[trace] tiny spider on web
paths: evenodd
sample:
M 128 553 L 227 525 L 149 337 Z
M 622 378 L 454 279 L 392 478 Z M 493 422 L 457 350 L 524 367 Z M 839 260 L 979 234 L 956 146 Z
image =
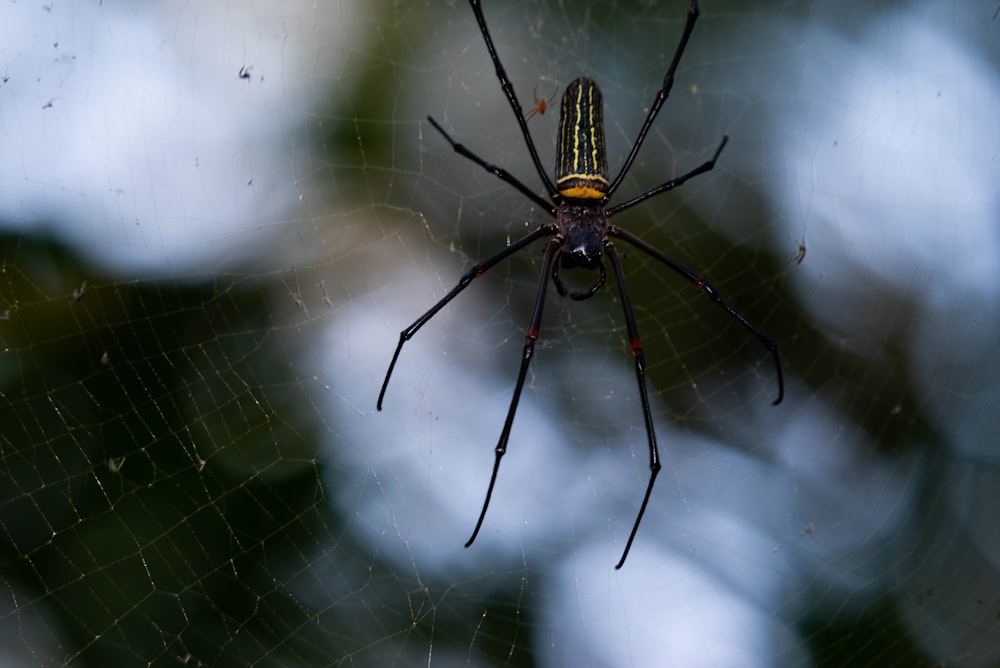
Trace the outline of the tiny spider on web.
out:
M 548 107 L 554 100 L 558 91 L 555 92 L 548 98 L 543 97 L 539 98 L 537 93 L 538 85 L 536 84 L 533 94 L 533 105 L 529 110 L 525 116 L 525 121 L 527 121 L 539 114 L 544 115 Z

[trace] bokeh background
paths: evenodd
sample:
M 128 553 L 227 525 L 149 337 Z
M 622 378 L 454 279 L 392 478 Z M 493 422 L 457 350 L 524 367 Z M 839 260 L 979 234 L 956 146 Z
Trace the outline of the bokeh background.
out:
M 452 287 L 464 270 L 546 220 L 531 201 L 453 152 L 425 119 L 430 114 L 469 148 L 542 190 L 466 3 L 55 1 L 8 3 L 0 31 L 0 652 L 6 665 L 1000 666 L 1000 368 L 1000 5 L 994 2 L 704 2 L 674 90 L 618 196 L 624 199 L 706 160 L 725 134 L 731 138 L 715 170 L 622 215 L 616 222 L 711 279 L 721 294 L 779 343 L 788 388 L 779 407 L 771 358 L 741 326 L 661 265 L 620 243 L 646 354 L 654 417 L 664 465 L 629 561 L 614 571 L 649 477 L 647 445 L 619 297 L 612 283 L 585 303 L 548 297 L 540 340 L 489 513 L 477 543 L 464 550 L 486 490 L 538 281 L 541 243 L 480 278 L 406 345 L 380 413 L 374 403 L 399 332 Z M 522 104 L 557 95 L 577 75 L 591 76 L 603 87 L 611 172 L 623 162 L 662 78 L 684 24 L 686 2 L 486 2 L 485 16 Z M 558 105 L 528 122 L 545 166 L 553 161 Z M 594 277 L 566 274 L 568 283 L 586 287 Z

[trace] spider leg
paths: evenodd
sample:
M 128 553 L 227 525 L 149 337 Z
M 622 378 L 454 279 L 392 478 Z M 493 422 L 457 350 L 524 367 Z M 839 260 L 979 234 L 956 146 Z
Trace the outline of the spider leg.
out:
M 578 301 L 588 299 L 594 295 L 606 282 L 606 270 L 602 262 L 598 265 L 599 277 L 592 286 L 585 291 L 570 294 L 560 278 L 558 263 L 553 265 L 552 274 L 553 281 L 560 296 L 565 298 L 567 295 L 572 299 Z
M 587 290 L 588 291 L 569 294 L 571 299 L 579 301 L 591 298 L 606 282 L 606 270 L 602 261 L 598 266 L 599 274 L 598 280 Z
M 674 81 L 675 72 L 691 35 L 699 14 L 697 0 L 692 0 L 685 27 L 680 39 L 673 58 L 664 78 L 662 87 L 658 92 L 629 154 L 618 174 L 610 185 L 606 198 L 610 198 L 620 185 L 635 159 L 654 121 L 671 91 Z
M 568 291 L 561 279 L 559 275 L 559 270 L 558 263 L 554 263 L 552 270 L 552 278 L 558 293 L 561 297 L 565 297 L 568 295 Z
M 669 180 L 627 201 L 607 209 L 607 214 L 609 218 L 614 215 L 634 206 L 654 196 L 673 189 L 681 185 L 693 177 L 712 170 L 718 158 L 728 141 L 728 136 L 724 136 L 719 146 L 711 159 L 682 175 Z
M 552 203 L 545 200 L 522 183 L 508 171 L 484 160 L 469 150 L 462 144 L 455 141 L 432 117 L 428 116 L 428 120 L 444 137 L 450 144 L 455 152 L 471 160 L 502 180 L 512 185 L 523 194 L 533 201 L 552 216 L 556 215 L 556 208 Z
M 765 335 L 743 315 L 730 306 L 707 280 L 680 263 L 674 260 L 638 237 L 616 226 L 609 226 L 607 235 L 625 241 L 667 266 L 694 284 L 697 289 L 705 294 L 714 302 L 739 322 L 757 338 L 772 355 L 776 370 L 778 386 L 778 396 L 771 404 L 778 405 L 783 400 L 784 390 L 784 384 L 777 344 Z
M 560 251 L 563 240 L 557 237 L 546 243 L 538 291 L 532 315 L 526 332 L 520 368 L 513 394 L 506 418 L 495 452 L 495 462 L 483 506 L 473 532 L 465 545 L 466 549 L 473 544 L 482 526 L 491 498 L 497 477 L 501 459 L 505 454 L 514 418 L 530 362 L 533 356 L 541 319 L 546 291 L 553 264 Z
M 542 237 L 555 235 L 557 231 L 556 225 L 548 224 L 539 227 L 524 237 L 474 266 L 461 277 L 457 285 L 409 326 L 401 331 L 398 343 L 389 366 L 377 400 L 377 410 L 381 410 L 383 401 L 389 381 L 404 344 L 425 324 L 439 311 L 461 292 L 474 280 L 486 272 L 496 264 Z
M 620 569 L 625 562 L 647 507 L 656 478 L 661 468 L 645 378 L 645 358 L 633 310 L 626 287 L 622 266 L 617 250 L 613 244 L 609 242 L 605 244 L 606 252 L 616 276 L 630 342 L 630 347 L 635 363 L 635 369 L 649 445 L 649 460 L 650 476 L 644 496 L 634 524 L 621 557 L 615 568 Z
M 502 89 L 508 100 L 515 116 L 537 172 L 550 197 L 555 198 L 557 192 L 551 180 L 543 167 L 528 129 L 527 122 L 512 85 L 500 60 L 489 32 L 482 10 L 480 0 L 469 0 L 471 5 Z

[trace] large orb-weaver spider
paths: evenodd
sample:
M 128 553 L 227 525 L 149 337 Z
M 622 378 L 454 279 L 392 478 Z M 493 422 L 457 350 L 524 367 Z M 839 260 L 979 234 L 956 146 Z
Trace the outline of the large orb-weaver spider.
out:
M 645 359 L 618 252 L 611 238 L 623 240 L 681 275 L 750 331 L 772 355 L 776 369 L 778 390 L 775 406 L 783 400 L 784 386 L 777 345 L 723 299 L 706 279 L 629 232 L 609 223 L 610 218 L 656 195 L 672 190 L 694 176 L 712 170 L 728 139 L 725 135 L 711 159 L 691 170 L 622 203 L 606 207 L 632 165 L 652 125 L 673 86 L 675 72 L 699 15 L 697 0 L 692 0 L 679 44 L 638 136 L 617 176 L 609 182 L 604 137 L 602 94 L 594 81 L 583 77 L 570 82 L 562 98 L 554 184 L 543 168 L 527 126 L 525 115 L 492 41 L 479 0 L 469 0 L 502 89 L 512 109 L 537 172 L 552 202 L 540 197 L 504 168 L 488 163 L 456 141 L 431 117 L 427 119 L 457 152 L 517 189 L 555 219 L 472 267 L 460 279 L 457 285 L 408 327 L 402 331 L 378 397 L 377 408 L 381 410 L 388 383 L 405 342 L 474 280 L 498 263 L 543 237 L 552 237 L 545 245 L 539 287 L 525 338 L 520 367 L 508 413 L 495 451 L 495 462 L 481 513 L 466 547 L 474 543 L 485 518 L 539 332 L 545 296 L 550 277 L 561 297 L 569 293 L 559 276 L 559 267 L 598 270 L 598 278 L 587 291 L 568 294 L 574 300 L 590 299 L 607 280 L 603 257 L 606 253 L 616 277 L 632 352 L 648 441 L 650 477 L 638 514 L 616 569 L 624 565 L 645 511 L 657 476 L 661 468 L 645 378 Z

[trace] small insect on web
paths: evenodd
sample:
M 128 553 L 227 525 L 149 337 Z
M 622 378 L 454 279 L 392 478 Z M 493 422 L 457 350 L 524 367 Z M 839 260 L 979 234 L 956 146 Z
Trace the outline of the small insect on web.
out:
M 548 200 L 531 190 L 507 170 L 486 161 L 456 141 L 430 116 L 428 121 L 458 153 L 515 188 L 554 218 L 471 268 L 446 295 L 401 332 L 377 400 L 377 409 L 381 410 L 389 381 L 404 344 L 447 304 L 493 266 L 540 239 L 549 237 L 544 247 L 540 279 L 532 313 L 527 329 L 514 391 L 496 448 L 494 465 L 480 515 L 466 547 L 472 546 L 482 526 L 498 475 L 538 335 L 549 279 L 561 296 L 579 300 L 591 298 L 606 282 L 605 255 L 610 263 L 616 279 L 628 333 L 648 441 L 650 477 L 641 504 L 617 567 L 623 567 L 645 512 L 661 465 L 647 389 L 645 356 L 626 285 L 622 263 L 613 239 L 625 241 L 683 277 L 754 335 L 772 355 L 776 371 L 778 390 L 775 406 L 783 400 L 784 385 L 777 345 L 741 314 L 731 307 L 706 279 L 633 234 L 609 222 L 611 218 L 655 196 L 678 187 L 691 178 L 712 170 L 729 138 L 724 137 L 710 160 L 614 207 L 607 205 L 629 170 L 673 86 L 676 70 L 699 15 L 697 0 L 692 0 L 682 35 L 663 80 L 630 151 L 615 179 L 609 180 L 604 138 L 602 93 L 594 81 L 580 77 L 569 84 L 562 98 L 554 183 L 545 172 L 527 126 L 527 120 L 491 38 L 479 0 L 469 0 L 503 92 L 511 107 Z M 598 276 L 587 291 L 569 293 L 559 276 L 559 268 L 595 270 Z

